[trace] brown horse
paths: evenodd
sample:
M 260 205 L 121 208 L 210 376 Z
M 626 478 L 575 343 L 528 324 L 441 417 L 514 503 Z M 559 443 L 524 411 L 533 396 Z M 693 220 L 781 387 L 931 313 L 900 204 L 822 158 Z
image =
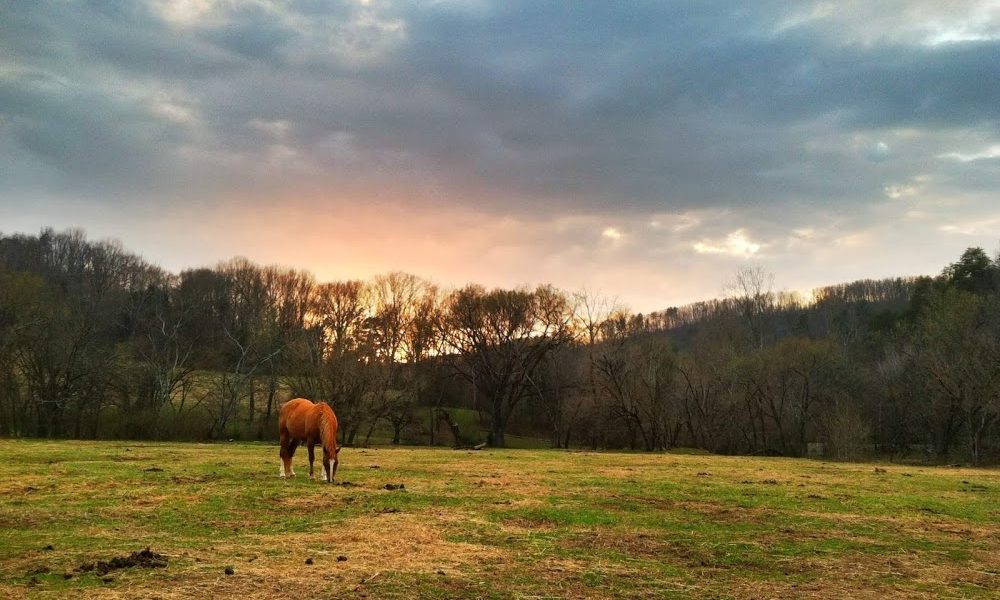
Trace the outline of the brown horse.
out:
M 282 462 L 280 477 L 293 477 L 292 461 L 295 451 L 300 443 L 306 443 L 308 448 L 310 471 L 310 479 L 314 479 L 314 447 L 317 443 L 321 444 L 323 451 L 323 464 L 325 481 L 332 483 L 339 463 L 338 457 L 339 449 L 336 442 L 338 426 L 337 418 L 329 405 L 324 402 L 315 403 L 302 397 L 287 401 L 280 407 L 279 422 L 280 455 Z

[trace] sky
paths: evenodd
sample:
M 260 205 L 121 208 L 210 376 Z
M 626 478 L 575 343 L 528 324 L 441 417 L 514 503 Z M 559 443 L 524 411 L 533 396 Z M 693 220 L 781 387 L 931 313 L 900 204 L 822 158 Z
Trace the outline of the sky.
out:
M 969 246 L 1000 249 L 1000 0 L 848 1 L 825 2 L 448 0 L 402 2 L 375 0 L 0 0 L 0 233 L 36 232 L 43 227 L 82 227 L 94 239 L 111 238 L 174 272 L 236 256 L 312 270 L 321 280 L 363 278 L 394 270 L 411 272 L 447 286 L 476 282 L 492 287 L 552 283 L 561 288 L 602 293 L 643 311 L 719 296 L 738 268 L 756 265 L 774 273 L 779 289 L 800 290 L 862 278 L 937 273 Z

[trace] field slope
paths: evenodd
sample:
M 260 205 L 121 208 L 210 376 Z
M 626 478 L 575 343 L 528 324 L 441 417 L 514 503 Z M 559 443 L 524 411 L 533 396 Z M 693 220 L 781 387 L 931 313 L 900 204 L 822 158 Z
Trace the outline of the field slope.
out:
M 307 480 L 304 449 L 296 459 L 298 477 L 280 481 L 276 447 L 266 445 L 10 441 L 0 440 L 0 597 L 176 598 L 477 597 L 579 597 L 834 598 L 998 597 L 1000 586 L 1000 472 L 988 470 L 829 463 L 815 461 L 659 454 L 623 454 L 524 450 L 471 452 L 436 449 L 344 449 L 338 479 L 352 484 L 329 486 Z M 148 548 L 166 557 L 167 567 L 80 571 L 78 567 Z

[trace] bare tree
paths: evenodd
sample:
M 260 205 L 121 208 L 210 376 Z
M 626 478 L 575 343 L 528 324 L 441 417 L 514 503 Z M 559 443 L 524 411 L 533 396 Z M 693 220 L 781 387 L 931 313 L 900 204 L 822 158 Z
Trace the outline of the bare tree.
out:
M 274 334 L 273 307 L 262 269 L 244 259 L 236 259 L 220 265 L 212 310 L 225 347 L 226 368 L 215 378 L 217 402 L 213 407 L 213 420 L 208 436 L 222 434 L 243 403 L 252 393 L 255 378 L 263 367 L 283 350 L 283 343 Z
M 646 450 L 666 449 L 674 445 L 680 432 L 679 416 L 672 406 L 675 370 L 673 354 L 666 342 L 660 339 L 646 337 L 641 339 L 626 338 L 608 345 L 596 360 L 601 388 L 611 401 L 611 415 L 622 424 L 628 433 L 629 445 L 634 448 L 640 447 Z
M 983 434 L 1000 419 L 1000 341 L 1000 321 L 997 300 L 955 289 L 945 291 L 931 299 L 928 309 L 921 320 L 913 349 L 908 354 L 923 374 L 924 388 L 934 403 L 933 417 L 938 429 L 938 448 L 941 456 L 947 456 L 956 443 L 962 425 L 968 426 L 972 460 L 979 463 L 983 452 Z
M 276 407 L 276 395 L 281 375 L 293 371 L 295 359 L 294 350 L 304 348 L 309 336 L 308 322 L 313 300 L 313 290 L 316 284 L 313 276 L 309 272 L 273 267 L 263 269 L 264 288 L 268 298 L 265 307 L 269 319 L 273 324 L 265 341 L 267 347 L 265 354 L 277 353 L 267 360 L 265 366 L 267 377 L 266 399 L 263 424 L 270 423 Z M 252 394 L 248 415 L 252 421 L 255 413 Z
M 441 333 L 445 338 L 455 370 L 480 393 L 489 406 L 491 419 L 491 445 L 499 447 L 505 446 L 505 431 L 512 412 L 524 396 L 531 377 L 542 360 L 550 351 L 572 340 L 572 308 L 566 296 L 552 288 L 543 286 L 533 291 L 499 289 L 488 291 L 478 286 L 469 286 L 451 293 L 446 301 Z
M 321 335 L 316 340 L 319 344 L 312 354 L 315 377 L 313 381 L 319 382 L 315 391 L 316 396 L 329 399 L 341 420 L 345 444 L 353 444 L 360 429 L 368 420 L 366 408 L 374 380 L 371 374 L 372 354 L 367 333 L 370 289 L 362 281 L 345 281 L 319 285 L 315 291 L 312 312 Z
M 614 299 L 586 290 L 573 295 L 573 319 L 571 324 L 574 341 L 581 345 L 584 353 L 581 371 L 577 372 L 572 365 L 575 355 L 567 352 L 563 346 L 551 353 L 543 363 L 542 378 L 545 390 L 536 385 L 537 392 L 551 424 L 553 445 L 557 447 L 568 447 L 574 432 L 583 418 L 585 409 L 593 413 L 601 412 L 604 408 L 597 373 L 597 347 L 612 333 L 611 320 L 628 313 Z
M 759 267 L 745 267 L 738 270 L 732 282 L 727 286 L 726 295 L 735 305 L 747 325 L 751 347 L 759 349 L 764 347 L 766 331 L 766 319 L 775 307 L 776 297 L 774 290 L 774 275 Z
M 371 300 L 370 316 L 367 321 L 367 332 L 374 355 L 373 370 L 377 377 L 370 405 L 369 427 L 365 439 L 367 443 L 379 421 L 386 420 L 397 425 L 395 439 L 398 444 L 398 433 L 404 422 L 410 421 L 410 398 L 404 390 L 400 377 L 401 364 L 405 359 L 408 350 L 406 346 L 416 313 L 419 299 L 427 284 L 414 275 L 398 272 L 376 277 L 371 284 Z

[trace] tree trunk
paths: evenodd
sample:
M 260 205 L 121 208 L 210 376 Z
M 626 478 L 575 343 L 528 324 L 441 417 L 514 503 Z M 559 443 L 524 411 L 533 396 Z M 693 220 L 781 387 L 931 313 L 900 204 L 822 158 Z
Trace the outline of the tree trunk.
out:
M 495 420 L 491 428 L 490 439 L 490 446 L 498 448 L 502 448 L 506 447 L 505 442 L 504 427 Z
M 378 425 L 379 420 L 383 417 L 380 416 L 375 416 L 371 421 L 366 433 L 365 440 L 365 446 L 368 446 L 370 439 Z
M 454 439 L 454 446 L 458 447 L 462 444 L 463 440 L 458 424 L 454 421 L 448 412 L 439 408 L 437 409 L 437 418 L 445 421 Z
M 247 424 L 252 424 L 254 419 L 255 409 L 255 391 L 256 385 L 251 377 L 249 384 L 248 414 Z
M 266 409 L 266 418 L 269 420 L 272 415 L 277 387 L 277 379 L 273 374 L 269 381 L 269 385 Z
M 429 426 L 430 440 L 429 442 L 430 446 L 434 446 L 436 441 L 435 439 L 436 429 L 436 424 L 435 411 L 434 407 L 429 407 Z

